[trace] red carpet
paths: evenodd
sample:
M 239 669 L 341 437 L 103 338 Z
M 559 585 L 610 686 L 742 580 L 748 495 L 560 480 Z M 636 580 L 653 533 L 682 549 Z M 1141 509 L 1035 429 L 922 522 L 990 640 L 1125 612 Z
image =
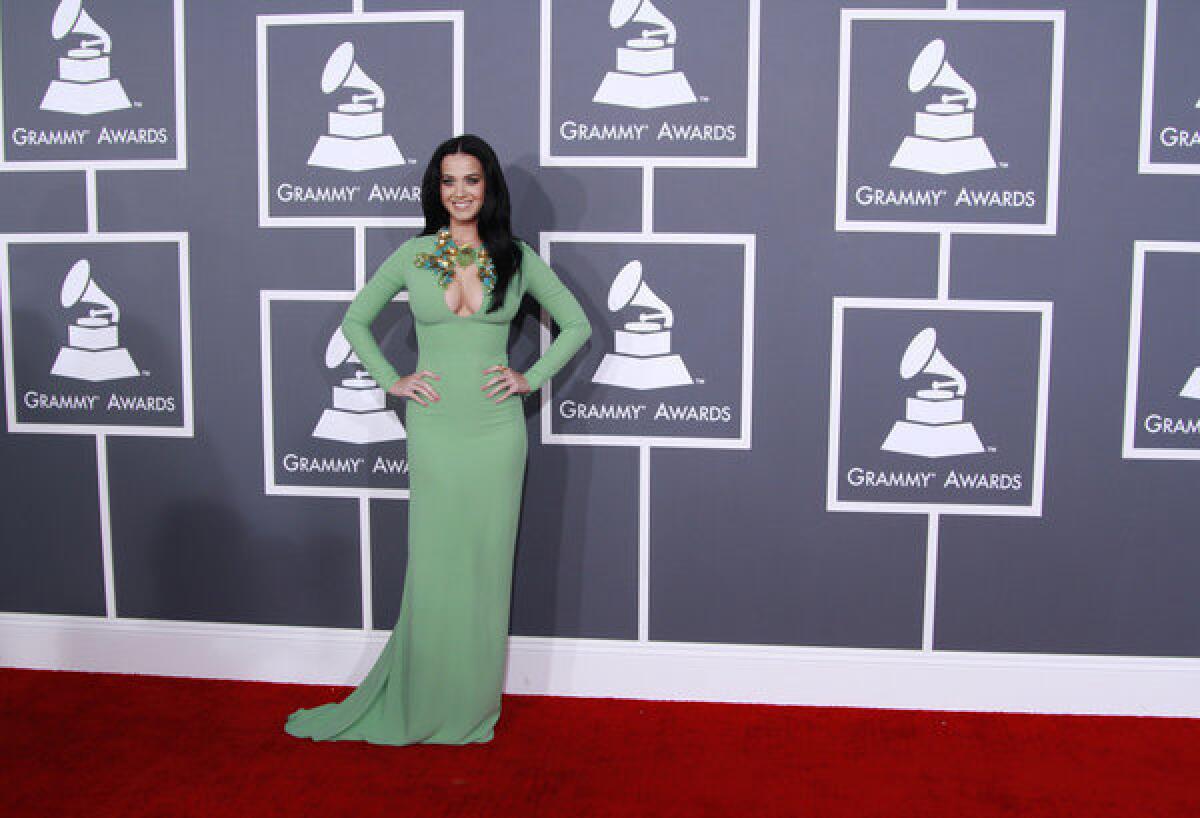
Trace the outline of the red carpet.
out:
M 352 742 L 315 743 L 282 733 L 283 718 L 293 709 L 343 697 L 350 689 L 120 675 L 0 669 L 0 765 L 5 816 L 323 816 L 519 816 L 523 818 L 645 815 L 657 818 L 727 816 L 901 817 L 1061 816 L 1154 818 L 1200 815 L 1200 720 L 999 715 L 507 696 L 495 740 L 489 745 L 384 747 Z

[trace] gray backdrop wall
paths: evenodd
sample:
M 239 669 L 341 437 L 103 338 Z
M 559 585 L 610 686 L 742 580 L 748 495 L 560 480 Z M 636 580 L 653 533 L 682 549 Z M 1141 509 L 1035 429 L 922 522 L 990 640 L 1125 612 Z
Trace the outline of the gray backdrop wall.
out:
M 483 134 L 503 157 L 517 228 L 582 299 L 596 330 L 588 346 L 528 410 L 531 449 L 513 592 L 512 635 L 679 643 L 1151 657 L 1200 657 L 1200 510 L 1194 500 L 1200 403 L 1186 385 L 1200 361 L 1200 181 L 1200 10 L 1186 0 L 1125 0 L 922 3 L 761 0 L 655 0 L 677 29 L 673 55 L 656 22 L 610 28 L 610 2 L 369 2 L 357 17 L 349 0 L 275 0 L 269 3 L 91 0 L 83 6 L 112 47 L 54 3 L 3 3 L 3 160 L 0 164 L 6 430 L 0 437 L 0 609 L 18 614 L 389 630 L 398 614 L 405 562 L 406 490 L 403 440 L 314 437 L 315 425 L 355 367 L 325 353 L 349 297 L 391 250 L 418 229 L 418 178 L 433 144 L 457 129 Z M 614 346 L 639 309 L 609 303 L 617 272 L 632 261 L 673 316 L 670 339 L 647 313 L 658 366 Z M 401 299 L 374 328 L 402 372 L 415 358 L 415 342 Z M 526 367 L 545 342 L 532 303 L 514 333 L 513 362 Z M 595 377 L 605 358 L 620 371 L 615 384 Z M 386 97 L 348 77 L 350 60 Z M 120 307 L 117 333 L 96 287 Z M 608 73 L 614 99 L 593 101 Z

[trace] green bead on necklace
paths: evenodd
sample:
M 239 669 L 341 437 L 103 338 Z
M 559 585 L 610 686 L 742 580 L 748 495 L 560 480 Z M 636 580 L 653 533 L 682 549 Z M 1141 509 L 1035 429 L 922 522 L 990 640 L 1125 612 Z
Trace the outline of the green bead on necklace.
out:
M 457 266 L 465 268 L 470 266 L 475 263 L 476 257 L 476 248 L 471 246 L 459 245 L 454 252 L 455 262 Z

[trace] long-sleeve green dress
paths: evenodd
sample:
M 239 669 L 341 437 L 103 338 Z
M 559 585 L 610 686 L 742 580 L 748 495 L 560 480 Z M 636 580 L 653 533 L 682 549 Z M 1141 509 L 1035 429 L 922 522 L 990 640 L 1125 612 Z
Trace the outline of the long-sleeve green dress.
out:
M 290 735 L 318 740 L 353 739 L 392 746 L 419 743 L 462 744 L 491 741 L 500 714 L 509 622 L 512 568 L 527 448 L 525 420 L 519 395 L 495 403 L 480 387 L 491 375 L 482 370 L 497 364 L 507 365 L 508 329 L 525 292 L 531 293 L 559 325 L 560 333 L 525 375 L 532 392 L 561 369 L 590 336 L 591 326 L 578 301 L 530 246 L 521 243 L 522 263 L 510 280 L 502 308 L 487 313 L 493 297 L 486 293 L 480 311 L 464 317 L 450 311 L 434 272 L 416 265 L 415 254 L 434 251 L 435 236 L 420 236 L 403 243 L 383 263 L 350 304 L 341 329 L 371 376 L 386 390 L 400 378 L 368 330 L 372 321 L 401 288 L 407 287 L 418 343 L 418 371 L 428 369 L 442 378 L 431 382 L 441 399 L 426 406 L 405 400 L 410 486 L 407 565 L 398 620 L 379 657 L 360 685 L 343 700 L 291 712 L 284 728 Z

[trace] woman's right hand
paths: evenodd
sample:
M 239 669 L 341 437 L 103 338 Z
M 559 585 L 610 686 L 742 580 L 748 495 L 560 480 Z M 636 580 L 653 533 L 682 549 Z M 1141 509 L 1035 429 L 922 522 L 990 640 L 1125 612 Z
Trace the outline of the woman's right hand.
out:
M 394 396 L 413 399 L 425 407 L 429 404 L 425 400 L 439 401 L 440 397 L 433 387 L 424 378 L 428 377 L 439 381 L 441 377 L 428 370 L 421 370 L 410 375 L 401 377 L 387 391 Z

